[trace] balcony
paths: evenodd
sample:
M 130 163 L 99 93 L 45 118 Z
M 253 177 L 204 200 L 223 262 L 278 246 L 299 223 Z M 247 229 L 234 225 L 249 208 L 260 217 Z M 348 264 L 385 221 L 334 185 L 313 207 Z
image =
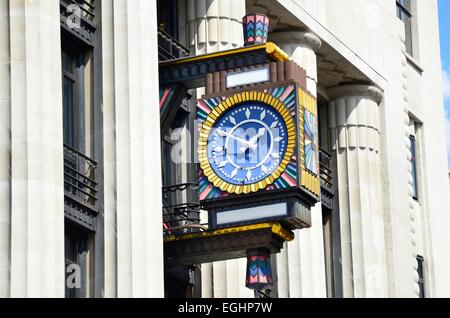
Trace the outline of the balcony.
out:
M 60 14 L 61 26 L 63 30 L 73 35 L 78 39 L 90 46 L 95 46 L 95 32 L 97 28 L 96 21 L 96 6 L 99 0 L 60 0 Z
M 333 190 L 333 180 L 331 166 L 331 156 L 328 152 L 321 148 L 320 149 L 319 156 L 320 168 L 321 190 L 321 197 L 322 205 L 326 208 L 332 211 L 333 207 L 333 199 L 334 195 Z
M 95 219 L 98 213 L 97 204 L 98 196 L 98 184 L 96 180 L 96 175 L 97 163 L 93 160 L 69 146 L 64 145 L 64 165 L 65 215 L 68 219 L 92 231 L 96 229 Z
M 166 268 L 180 267 L 246 257 L 246 251 L 257 248 L 266 248 L 273 253 L 279 253 L 286 240 L 292 240 L 294 236 L 290 231 L 286 230 L 278 223 L 264 223 L 252 226 L 231 227 L 226 229 L 214 230 L 208 229 L 208 224 L 202 224 L 201 209 L 198 200 L 198 183 L 186 183 L 163 188 L 163 227 L 165 264 Z
M 158 29 L 158 53 L 159 61 L 161 62 L 189 56 L 190 53 L 188 49 L 183 46 L 183 45 L 170 35 L 161 29 Z
M 169 186 L 163 188 L 163 230 L 164 236 L 172 235 L 179 236 L 187 234 L 193 234 L 203 232 L 209 227 L 201 224 L 201 213 L 200 206 L 198 202 L 198 184 L 194 183 L 186 183 L 177 185 Z M 178 202 L 186 202 L 184 203 L 176 203 Z

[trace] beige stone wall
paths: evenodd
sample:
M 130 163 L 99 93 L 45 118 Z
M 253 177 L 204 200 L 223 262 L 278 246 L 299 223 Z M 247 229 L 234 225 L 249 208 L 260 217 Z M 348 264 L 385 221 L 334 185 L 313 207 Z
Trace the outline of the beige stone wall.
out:
M 51 1 L 1 1 L 0 6 L 0 148 L 0 297 L 64 297 L 64 214 L 62 100 L 61 65 L 54 61 L 60 61 L 61 54 L 59 14 L 59 3 Z
M 302 30 L 312 32 L 342 60 L 343 72 L 350 72 L 353 66 L 382 92 L 374 113 L 364 115 L 364 105 L 355 112 L 351 111 L 352 100 L 360 100 L 367 92 L 353 93 L 334 101 L 328 87 L 319 80 L 317 85 L 322 97 L 338 104 L 344 102 L 345 106 L 341 120 L 345 128 L 343 137 L 350 147 L 337 148 L 348 152 L 338 164 L 339 205 L 337 213 L 349 212 L 349 227 L 336 223 L 341 238 L 349 238 L 348 245 L 341 243 L 342 261 L 350 261 L 336 278 L 336 284 L 346 297 L 417 297 L 419 292 L 416 255 L 425 256 L 426 296 L 449 296 L 450 276 L 446 271 L 450 261 L 450 251 L 445 248 L 450 242 L 445 232 L 450 226 L 450 216 L 446 213 L 449 197 L 445 149 L 444 117 L 442 95 L 436 1 L 413 1 L 413 13 L 416 17 L 413 23 L 413 57 L 406 55 L 404 28 L 396 13 L 395 1 L 337 0 L 248 0 L 246 5 L 282 15 L 271 17 L 278 22 L 278 28 L 286 28 L 283 12 L 275 8 L 275 3 L 298 21 L 292 24 L 303 25 Z M 420 123 L 418 158 L 420 162 L 418 167 L 420 196 L 418 201 L 412 197 L 412 167 L 410 163 L 409 140 L 411 117 Z M 286 273 L 279 273 L 279 278 L 288 285 L 295 286 L 294 281 L 307 273 L 302 270 L 296 275 L 288 275 L 290 266 L 299 265 L 298 261 L 284 257 L 287 264 L 281 264 Z M 210 52 L 208 42 L 189 43 L 199 53 Z M 374 130 L 377 136 L 375 146 L 366 145 L 362 137 L 372 135 Z M 197 26 L 211 30 L 207 17 L 196 21 Z M 213 36 L 213 44 L 220 50 L 219 41 Z M 301 59 L 303 64 L 308 68 L 309 59 Z M 216 283 L 220 275 L 215 272 L 214 277 Z M 366 127 L 376 127 L 363 133 Z M 335 263 L 340 261 L 339 256 L 335 256 Z M 319 284 L 321 280 L 315 280 L 313 284 Z M 201 38 L 203 28 L 197 36 Z M 302 296 L 301 292 L 291 294 Z M 328 68 L 319 64 L 318 68 Z M 354 244 L 362 244 L 358 249 Z M 287 297 L 289 293 L 280 292 Z
M 278 6 L 295 18 L 303 30 L 313 34 L 347 66 L 344 72 L 356 68 L 370 82 L 365 92 L 335 93 L 343 88 L 330 88 L 323 84 L 315 69 L 315 50 L 306 48 L 298 38 L 284 43 L 285 49 L 307 69 L 312 90 L 317 88 L 331 111 L 329 127 L 330 142 L 335 148 L 339 215 L 346 223 L 339 226 L 340 244 L 344 271 L 335 278 L 345 297 L 418 297 L 417 254 L 425 257 L 426 295 L 430 297 L 450 297 L 450 250 L 449 177 L 447 165 L 436 0 L 414 1 L 414 57 L 405 55 L 404 30 L 395 13 L 395 0 L 273 0 L 268 4 Z M 0 1 L 0 78 L 8 80 L 0 80 L 0 297 L 64 297 L 64 233 L 61 71 L 58 61 L 60 57 L 59 7 L 55 1 Z M 156 7 L 153 0 L 104 0 L 101 7 L 102 25 L 102 94 L 104 158 L 105 278 L 104 297 L 160 297 L 164 296 L 160 153 L 160 135 L 154 124 L 159 122 L 158 104 Z M 179 0 L 181 41 L 198 55 L 242 46 L 241 19 L 246 9 L 244 0 Z M 298 235 L 299 242 L 308 242 L 307 249 L 291 244 L 282 255 L 285 261 L 280 268 L 285 270 L 280 295 L 288 297 L 301 296 L 325 297 L 321 263 L 320 230 L 315 228 Z M 234 260 L 203 266 L 203 296 L 208 297 L 252 297 L 254 293 L 244 288 L 245 260 Z M 419 199 L 412 198 L 412 168 L 409 162 L 409 139 L 411 119 L 417 123 Z M 381 94 L 381 99 L 367 98 L 367 91 L 376 85 Z M 375 145 L 362 136 L 375 136 Z M 251 3 L 268 0 L 246 0 Z
M 388 296 L 399 297 L 415 297 L 418 291 L 415 255 L 425 256 L 425 275 L 427 296 L 450 296 L 450 276 L 446 269 L 450 266 L 450 252 L 446 247 L 450 242 L 446 232 L 450 225 L 450 217 L 447 212 L 450 198 L 448 186 L 444 119 L 438 34 L 437 1 L 413 1 L 413 13 L 415 17 L 413 24 L 413 58 L 405 54 L 403 25 L 395 16 L 395 1 L 335 0 L 276 0 L 320 37 L 322 41 L 330 45 L 350 63 L 355 66 L 383 90 L 383 99 L 380 106 L 380 123 L 383 201 L 388 277 Z M 418 142 L 420 147 L 418 155 L 420 159 L 419 174 L 419 201 L 412 199 L 412 178 L 408 152 L 409 119 L 414 118 L 421 126 Z
M 102 91 L 104 162 L 105 279 L 104 297 L 164 297 L 164 291 L 162 225 L 162 189 L 159 121 L 158 98 L 159 94 L 158 71 L 156 10 L 156 2 L 144 0 L 104 0 L 102 4 L 102 56 L 103 84 Z

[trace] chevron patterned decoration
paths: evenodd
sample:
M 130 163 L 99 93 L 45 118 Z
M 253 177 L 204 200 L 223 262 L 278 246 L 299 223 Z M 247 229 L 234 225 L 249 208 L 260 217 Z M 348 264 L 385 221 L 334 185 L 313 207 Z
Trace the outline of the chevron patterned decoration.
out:
M 245 46 L 253 45 L 258 44 L 263 44 L 267 42 L 269 26 L 270 19 L 266 16 L 262 14 L 253 14 L 245 16 L 243 19 L 244 39 Z
M 257 250 L 251 250 L 247 252 L 247 266 L 246 283 L 246 287 L 253 290 L 262 290 L 269 287 L 273 285 L 273 279 L 271 266 L 270 259 L 270 251 L 263 249 Z

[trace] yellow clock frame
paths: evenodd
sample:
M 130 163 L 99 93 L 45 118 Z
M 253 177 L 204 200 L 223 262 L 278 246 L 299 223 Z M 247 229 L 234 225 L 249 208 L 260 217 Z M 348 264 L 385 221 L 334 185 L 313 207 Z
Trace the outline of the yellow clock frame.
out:
M 203 123 L 201 128 L 199 142 L 199 156 L 200 166 L 203 171 L 203 173 L 214 186 L 230 194 L 245 194 L 254 193 L 264 189 L 268 186 L 272 184 L 282 175 L 290 161 L 294 153 L 296 145 L 296 133 L 295 124 L 292 116 L 284 104 L 278 99 L 269 94 L 262 92 L 251 91 L 247 92 L 237 93 L 228 98 L 223 101 L 213 109 Z M 286 152 L 283 159 L 274 172 L 263 180 L 253 184 L 245 185 L 239 185 L 231 184 L 223 180 L 214 172 L 208 159 L 207 148 L 209 136 L 214 126 L 220 117 L 228 110 L 236 106 L 248 101 L 261 102 L 272 107 L 280 114 L 283 119 L 287 129 L 288 141 Z

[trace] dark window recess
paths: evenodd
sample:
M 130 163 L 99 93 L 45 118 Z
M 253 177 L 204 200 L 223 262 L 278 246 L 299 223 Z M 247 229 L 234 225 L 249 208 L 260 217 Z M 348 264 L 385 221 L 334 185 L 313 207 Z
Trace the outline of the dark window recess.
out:
M 189 56 L 189 50 L 182 45 L 178 40 L 178 15 L 177 0 L 157 0 L 158 20 L 158 43 L 159 61 L 165 61 Z
M 413 17 L 411 13 L 411 0 L 398 0 L 396 1 L 397 9 L 397 17 L 401 20 L 402 20 L 405 26 L 405 39 L 406 51 L 409 55 L 413 56 L 413 51 L 412 28 L 412 17 Z
M 332 214 L 329 209 L 322 205 L 322 212 L 324 248 L 324 254 L 325 264 L 326 276 L 327 298 L 335 298 L 335 287 L 334 283 L 335 279 L 334 275 L 333 248 L 333 237 Z
M 87 257 L 88 247 L 87 236 L 76 231 L 73 231 L 66 229 L 65 234 L 65 265 L 66 267 L 65 298 L 83 298 L 87 297 Z
M 98 185 L 96 173 L 97 163 L 83 153 L 85 148 L 86 141 L 85 124 L 85 91 L 84 87 L 85 59 L 85 52 L 66 39 L 63 40 L 64 44 L 61 61 L 62 65 L 63 103 L 63 121 L 64 165 L 65 215 L 67 219 L 84 228 L 91 231 L 95 231 L 96 225 Z
M 420 290 L 420 298 L 425 298 L 425 287 L 424 268 L 424 257 L 420 256 L 417 256 L 418 268 L 419 282 L 418 282 Z
M 197 164 L 188 162 L 194 162 L 195 150 L 195 143 L 188 140 L 180 139 L 180 135 L 176 131 L 181 127 L 185 127 L 193 137 L 196 127 L 195 120 L 196 114 L 191 99 L 191 95 L 184 92 L 185 98 L 180 102 L 174 102 L 169 106 L 176 109 L 174 116 L 167 120 L 168 124 L 163 130 L 161 144 L 162 149 L 163 193 L 163 221 L 162 228 L 164 237 L 171 235 L 182 235 L 203 232 L 208 226 L 200 224 L 200 206 L 198 201 Z M 165 292 L 167 298 L 194 297 L 201 297 L 200 282 L 201 273 L 199 266 L 194 265 L 187 267 L 168 268 L 165 272 Z M 186 162 L 178 162 L 171 156 L 179 153 L 182 140 L 185 153 L 189 157 Z
M 158 22 L 158 28 L 174 38 L 178 38 L 178 15 L 177 0 L 157 0 Z
M 77 114 L 79 114 L 79 106 L 80 102 L 79 95 L 79 73 L 78 71 L 80 67 L 79 59 L 79 55 L 69 51 L 70 50 L 62 50 L 63 93 L 63 111 L 64 143 L 70 147 L 78 149 L 79 147 L 79 122 Z
M 410 141 L 411 147 L 410 145 L 411 157 L 412 172 L 413 180 L 413 195 L 414 199 L 418 200 L 418 196 L 417 167 L 416 154 L 417 150 L 416 149 L 416 141 L 415 137 L 411 135 L 410 137 Z
M 65 239 L 65 269 L 66 275 L 65 290 L 67 298 L 84 298 L 89 296 L 89 278 L 93 277 L 93 266 L 88 266 L 88 248 L 94 249 L 94 237 L 97 226 L 98 204 L 97 163 L 86 155 L 88 136 L 93 134 L 87 115 L 94 111 L 84 102 L 91 99 L 94 87 L 87 88 L 85 80 L 85 74 L 93 71 L 94 67 L 87 68 L 88 63 L 94 53 L 97 33 L 97 5 L 101 2 L 98 0 L 60 0 L 60 19 L 62 47 L 61 51 L 63 110 L 63 130 L 64 164 L 64 191 Z M 91 236 L 93 241 L 87 241 Z
M 178 127 L 185 127 L 193 134 L 195 127 L 195 112 L 186 112 L 184 108 L 180 105 L 179 109 L 166 136 L 162 141 L 163 184 L 163 226 L 164 236 L 169 235 L 178 235 L 201 232 L 205 229 L 200 223 L 200 206 L 198 202 L 198 185 L 196 181 L 198 173 L 196 164 L 183 163 L 181 162 L 175 163 L 173 155 L 178 153 L 177 147 L 179 147 L 181 141 L 180 136 L 173 133 Z M 191 157 L 187 160 L 193 162 L 194 144 L 187 140 L 183 145 Z M 189 96 L 183 100 L 182 104 L 190 105 Z M 185 180 L 183 171 L 187 171 L 187 175 Z
M 331 158 L 332 160 L 331 154 L 326 151 L 322 148 L 320 148 L 319 153 L 320 174 L 321 186 L 322 191 L 321 192 L 321 196 L 322 206 L 332 213 L 333 207 L 333 199 L 334 195 L 333 190 L 333 179 L 332 175 L 333 173 L 331 169 Z

